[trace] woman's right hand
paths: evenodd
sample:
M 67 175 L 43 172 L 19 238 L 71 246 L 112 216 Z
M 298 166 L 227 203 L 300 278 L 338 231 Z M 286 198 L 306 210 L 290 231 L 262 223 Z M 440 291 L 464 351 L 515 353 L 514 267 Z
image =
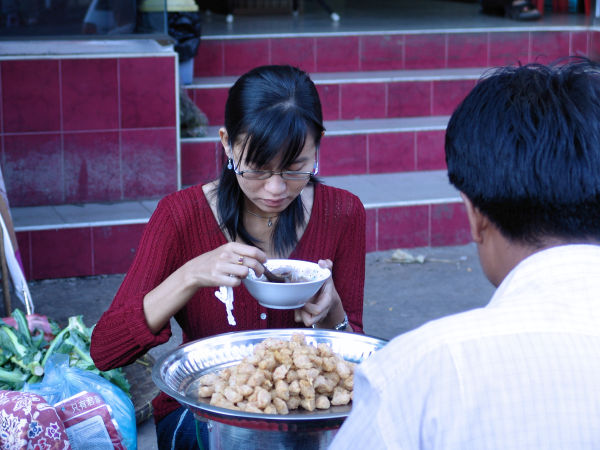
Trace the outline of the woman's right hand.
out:
M 259 248 L 244 244 L 235 242 L 231 242 L 223 245 L 211 251 L 198 256 L 187 262 L 183 267 L 192 284 L 198 288 L 205 287 L 232 286 L 232 287 L 240 285 L 242 279 L 247 277 L 250 268 L 252 268 L 258 277 L 265 271 L 261 263 L 266 262 L 266 254 Z
M 266 253 L 255 247 L 235 242 L 225 244 L 209 252 L 200 255 L 190 260 L 173 273 L 144 297 L 143 305 L 145 317 L 150 329 L 155 333 L 159 332 L 171 318 L 175 314 L 184 306 L 200 287 L 238 286 L 251 268 L 260 276 L 264 270 L 260 262 L 266 261 Z

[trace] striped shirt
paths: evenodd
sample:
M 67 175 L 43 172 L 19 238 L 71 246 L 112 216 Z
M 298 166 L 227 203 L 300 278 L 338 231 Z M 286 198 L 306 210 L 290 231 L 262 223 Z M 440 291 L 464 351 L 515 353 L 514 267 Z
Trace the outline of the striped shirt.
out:
M 505 278 L 486 307 L 439 319 L 398 337 L 359 366 L 356 374 L 352 412 L 336 436 L 330 449 L 503 449 L 552 449 L 571 450 L 600 448 L 600 245 L 566 245 L 540 251 L 522 261 Z

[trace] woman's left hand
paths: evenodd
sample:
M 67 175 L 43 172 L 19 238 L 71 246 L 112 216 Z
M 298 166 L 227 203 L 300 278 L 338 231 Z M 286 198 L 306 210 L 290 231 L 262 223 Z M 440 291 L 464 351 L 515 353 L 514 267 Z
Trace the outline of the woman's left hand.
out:
M 323 328 L 327 328 L 327 324 L 331 323 L 331 328 L 344 320 L 344 312 L 341 299 L 334 285 L 332 277 L 330 277 L 324 284 L 314 297 L 311 298 L 302 308 L 295 310 L 295 322 L 302 322 L 308 327 L 314 324 L 321 324 Z M 333 265 L 332 260 L 319 260 L 318 263 L 321 267 L 332 270 Z

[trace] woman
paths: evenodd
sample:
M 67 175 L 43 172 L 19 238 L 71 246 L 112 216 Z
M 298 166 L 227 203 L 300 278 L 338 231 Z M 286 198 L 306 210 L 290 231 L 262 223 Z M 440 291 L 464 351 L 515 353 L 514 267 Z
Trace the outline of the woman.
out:
M 362 321 L 365 251 L 365 211 L 358 198 L 348 192 L 319 184 L 315 176 L 318 170 L 318 147 L 324 131 L 320 101 L 314 84 L 304 72 L 289 66 L 263 66 L 252 70 L 240 78 L 230 90 L 225 110 L 225 126 L 219 132 L 227 160 L 219 180 L 173 193 L 160 201 L 144 232 L 134 261 L 111 305 L 96 325 L 92 338 L 91 353 L 98 368 L 105 369 L 127 365 L 151 348 L 167 341 L 171 334 L 169 320 L 173 316 L 183 329 L 183 343 L 220 333 L 256 329 L 297 327 L 299 321 L 302 325 L 362 332 Z M 315 261 L 332 269 L 333 276 L 301 310 L 270 310 L 259 305 L 240 283 L 252 268 L 258 275 L 263 273 L 262 263 L 273 257 Z M 153 401 L 159 445 L 186 448 L 179 438 L 182 429 L 196 436 L 193 419 L 176 401 L 162 393 Z M 215 298 L 215 287 L 234 286 L 235 327 L 228 324 L 224 305 Z

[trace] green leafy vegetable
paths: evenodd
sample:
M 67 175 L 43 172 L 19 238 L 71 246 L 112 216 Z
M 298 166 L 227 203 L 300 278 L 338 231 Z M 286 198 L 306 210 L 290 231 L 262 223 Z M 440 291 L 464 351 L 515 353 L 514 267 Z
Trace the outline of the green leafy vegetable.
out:
M 16 326 L 10 326 L 4 321 L 0 320 L 0 389 L 20 390 L 26 382 L 31 383 L 40 381 L 44 373 L 44 366 L 51 355 L 57 353 L 67 354 L 71 365 L 100 375 L 119 387 L 129 395 L 130 386 L 121 368 L 107 371 L 101 371 L 97 369 L 89 353 L 92 329 L 85 325 L 81 315 L 69 317 L 67 326 L 62 330 L 52 321 L 46 322 L 45 329 L 35 329 L 33 333 L 29 330 L 27 318 L 20 310 L 16 309 L 12 314 L 12 321 Z M 49 342 L 47 338 L 48 324 L 55 337 Z

